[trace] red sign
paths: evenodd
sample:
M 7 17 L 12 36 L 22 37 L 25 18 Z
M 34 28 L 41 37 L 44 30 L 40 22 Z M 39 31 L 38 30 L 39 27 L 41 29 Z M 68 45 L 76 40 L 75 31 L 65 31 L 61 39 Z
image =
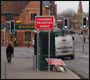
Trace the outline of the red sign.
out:
M 35 19 L 35 23 L 36 29 L 54 29 L 54 17 L 52 16 L 36 16 Z
M 60 59 L 56 59 L 50 58 L 50 65 L 67 65 Z M 47 62 L 48 62 L 48 58 L 45 58 Z

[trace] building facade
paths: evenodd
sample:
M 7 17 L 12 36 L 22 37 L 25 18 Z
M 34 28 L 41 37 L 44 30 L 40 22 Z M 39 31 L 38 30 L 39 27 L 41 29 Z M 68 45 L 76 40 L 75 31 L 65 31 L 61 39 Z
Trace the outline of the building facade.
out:
M 14 41 L 14 45 L 16 46 L 21 46 L 19 47 L 27 46 L 25 47 L 29 46 L 27 45 L 32 46 L 32 39 L 35 34 L 33 31 L 34 29 L 35 31 L 35 17 L 37 14 L 37 10 L 39 10 L 39 16 L 40 14 L 40 1 L 1 1 L 1 47 L 3 46 L 7 46 L 7 42 L 8 43 L 13 41 L 13 35 L 10 34 L 10 22 L 8 20 L 10 17 L 10 20 L 15 20 L 15 28 Z M 51 15 L 53 15 L 56 19 L 56 15 L 55 11 L 56 7 L 55 5 L 55 1 L 42 1 L 42 16 L 46 16 L 50 13 L 48 13 L 49 8 L 51 11 Z M 22 21 L 22 23 L 17 24 L 17 21 Z M 52 5 L 48 8 L 45 6 L 49 6 L 50 3 Z M 7 28 L 8 26 L 8 30 L 7 32 Z
M 77 13 L 75 13 L 72 17 L 71 22 L 72 20 L 72 28 L 77 31 L 77 32 L 81 30 L 82 24 L 83 15 L 84 17 L 86 14 L 87 13 L 83 12 L 83 8 L 82 3 L 80 0 L 79 3 Z M 87 21 L 87 26 L 88 24 L 88 19 Z M 89 15 L 89 14 L 88 13 L 88 15 Z

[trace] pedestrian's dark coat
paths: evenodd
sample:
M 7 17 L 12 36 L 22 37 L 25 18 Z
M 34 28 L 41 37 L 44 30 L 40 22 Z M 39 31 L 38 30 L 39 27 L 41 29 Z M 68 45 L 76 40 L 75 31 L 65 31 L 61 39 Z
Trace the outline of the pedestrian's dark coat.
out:
M 9 45 L 6 50 L 6 54 L 10 54 L 9 53 L 13 54 L 14 50 L 12 46 L 10 45 Z
M 72 39 L 74 42 L 74 37 L 72 35 Z

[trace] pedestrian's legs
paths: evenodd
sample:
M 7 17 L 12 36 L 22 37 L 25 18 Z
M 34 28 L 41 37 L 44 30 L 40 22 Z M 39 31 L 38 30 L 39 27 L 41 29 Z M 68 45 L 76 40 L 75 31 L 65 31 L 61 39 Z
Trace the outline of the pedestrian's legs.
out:
M 7 54 L 7 60 L 9 63 L 9 54 Z
M 11 54 L 8 54 L 8 55 L 7 59 L 9 64 L 11 61 Z
M 7 57 L 8 63 L 10 62 L 10 56 Z
M 10 64 L 11 62 L 11 57 L 12 55 L 10 53 Z
M 6 54 L 6 57 L 8 61 L 8 54 Z

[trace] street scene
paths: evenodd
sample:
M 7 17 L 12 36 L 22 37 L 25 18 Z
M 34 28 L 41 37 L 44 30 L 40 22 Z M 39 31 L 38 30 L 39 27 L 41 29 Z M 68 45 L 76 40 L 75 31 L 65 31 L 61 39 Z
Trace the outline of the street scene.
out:
M 89 1 L 72 1 L 74 2 L 66 1 L 1 1 L 1 79 L 89 79 Z M 70 4 L 75 5 L 77 5 L 76 11 L 74 7 L 69 6 Z M 65 6 L 62 9 L 62 5 L 64 5 L 68 6 L 65 10 Z M 19 5 L 22 4 L 22 6 Z

